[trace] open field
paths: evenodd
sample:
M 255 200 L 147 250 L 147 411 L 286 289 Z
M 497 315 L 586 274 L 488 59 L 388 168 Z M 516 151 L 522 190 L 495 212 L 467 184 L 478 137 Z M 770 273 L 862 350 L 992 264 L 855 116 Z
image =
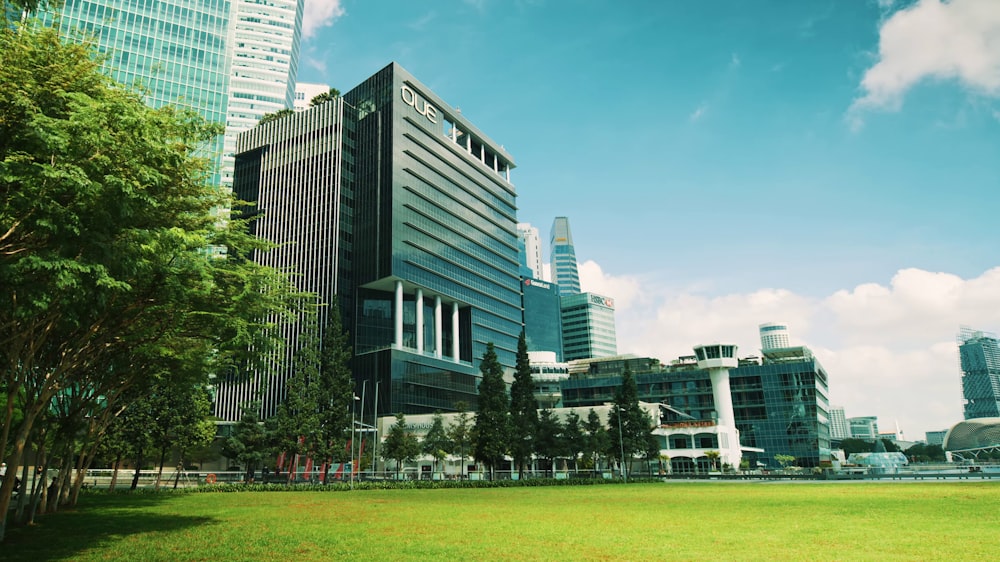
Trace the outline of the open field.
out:
M 966 482 L 720 483 L 696 482 L 593 486 L 333 492 L 256 492 L 85 496 L 76 510 L 43 516 L 35 527 L 8 529 L 7 541 L 0 543 L 1 560 L 389 560 L 620 560 L 699 559 L 862 560 L 995 559 L 1000 548 L 1000 482 Z

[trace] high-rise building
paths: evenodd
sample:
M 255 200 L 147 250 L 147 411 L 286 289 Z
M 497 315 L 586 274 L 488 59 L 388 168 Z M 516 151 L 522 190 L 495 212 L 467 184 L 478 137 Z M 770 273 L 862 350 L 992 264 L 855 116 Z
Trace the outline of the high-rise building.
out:
M 294 111 L 302 111 L 309 108 L 312 99 L 321 94 L 330 92 L 330 86 L 325 84 L 298 82 L 298 80 L 295 85 L 296 91 L 295 90 Z
M 552 227 L 550 241 L 550 262 L 553 280 L 559 287 L 560 295 L 572 295 L 581 293 L 581 288 L 577 261 L 568 217 L 555 217 Z
M 520 223 L 517 225 L 519 240 L 519 247 L 521 258 L 521 264 L 530 271 L 530 275 L 524 275 L 524 277 L 528 277 L 538 280 L 545 280 L 543 271 L 542 250 L 539 232 L 537 228 L 528 223 Z
M 316 291 L 325 304 L 338 299 L 355 355 L 352 365 L 366 412 L 415 414 L 454 410 L 460 401 L 475 409 L 478 400 L 479 364 L 490 342 L 508 374 L 513 373 L 522 318 L 517 246 L 515 189 L 510 180 L 513 157 L 396 63 L 392 63 L 336 100 L 259 126 L 239 136 L 234 187 L 241 199 L 254 202 L 263 214 L 251 225 L 257 235 L 278 242 L 297 241 L 253 258 L 264 263 L 296 269 L 301 289 Z M 264 379 L 270 379 L 263 413 L 274 412 L 290 372 L 257 373 L 256 384 L 229 381 L 220 388 L 217 415 L 232 420 L 233 406 L 259 390 Z M 293 353 L 299 328 L 291 328 L 289 354 Z
M 541 280 L 528 278 L 522 280 L 523 323 L 528 352 L 552 352 L 554 356 L 553 361 L 562 362 L 564 345 L 563 344 L 561 302 L 556 285 Z
M 1000 417 L 1000 348 L 997 335 L 962 327 L 958 337 L 960 361 L 962 373 L 962 385 L 964 401 L 964 418 L 969 419 L 989 417 Z
M 113 79 L 122 84 L 142 87 L 146 102 L 153 107 L 160 107 L 168 104 L 195 111 L 209 122 L 226 124 L 230 85 L 233 8 L 230 1 L 161 0 L 144 2 L 125 0 L 65 0 L 57 15 L 50 13 L 43 15 L 58 24 L 61 35 L 74 40 L 93 38 L 99 51 L 107 54 L 105 69 Z M 204 150 L 214 159 L 216 170 L 221 170 L 224 137 L 220 136 Z
M 613 356 L 617 354 L 617 346 L 613 299 L 592 293 L 577 293 L 561 297 L 561 307 L 563 338 L 563 357 L 565 361 Z
M 57 21 L 62 35 L 72 38 L 95 37 L 98 50 L 109 54 L 105 68 L 117 82 L 141 87 L 149 104 L 155 108 L 169 104 L 195 111 L 208 121 L 225 125 L 225 133 L 203 149 L 215 164 L 215 184 L 228 188 L 231 184 L 236 137 L 239 133 L 253 127 L 262 115 L 293 107 L 304 0 L 159 0 L 142 2 L 122 0 L 66 0 L 58 11 Z
M 230 35 L 232 46 L 232 58 L 224 150 L 222 162 L 222 186 L 231 187 L 237 135 L 253 127 L 264 115 L 293 107 L 296 89 L 295 80 L 297 75 L 304 0 L 231 0 L 232 12 Z
M 760 325 L 759 329 L 762 351 L 766 351 L 790 347 L 787 324 L 779 323 L 766 323 Z
M 849 438 L 851 437 L 850 428 L 845 413 L 844 407 L 840 406 L 830 406 L 829 410 L 830 428 L 830 438 L 838 440 Z

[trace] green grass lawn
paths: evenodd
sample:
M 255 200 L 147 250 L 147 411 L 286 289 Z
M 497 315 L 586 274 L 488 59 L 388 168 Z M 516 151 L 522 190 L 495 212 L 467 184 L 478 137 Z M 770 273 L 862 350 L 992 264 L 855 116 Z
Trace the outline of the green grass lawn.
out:
M 988 560 L 1000 557 L 1000 482 L 881 483 L 875 482 L 811 483 L 733 483 L 671 482 L 654 484 L 481 489 L 400 490 L 340 492 L 258 492 L 85 496 L 76 509 L 43 516 L 34 527 L 8 529 L 7 539 L 0 546 L 0 560 L 261 560 L 577 560 L 736 559 L 811 560 Z

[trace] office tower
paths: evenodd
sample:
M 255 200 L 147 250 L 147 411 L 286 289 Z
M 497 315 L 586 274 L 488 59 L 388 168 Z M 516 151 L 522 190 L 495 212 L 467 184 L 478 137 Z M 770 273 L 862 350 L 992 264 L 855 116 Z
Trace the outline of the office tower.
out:
M 759 329 L 762 351 L 766 351 L 790 347 L 787 326 L 783 323 L 766 323 L 760 325 Z
M 552 280 L 558 285 L 560 295 L 568 295 L 579 294 L 581 290 L 577 261 L 569 222 L 567 217 L 556 217 L 552 226 L 550 242 L 550 265 L 552 269 Z
M 840 406 L 830 406 L 829 412 L 830 426 L 830 439 L 839 439 L 851 438 L 850 427 L 847 421 L 844 408 Z
M 59 12 L 58 25 L 63 36 L 77 39 L 95 37 L 99 51 L 109 53 L 106 69 L 116 81 L 129 86 L 137 85 L 144 89 L 147 102 L 154 108 L 169 104 L 195 111 L 208 121 L 226 125 L 225 133 L 203 149 L 215 164 L 215 184 L 228 188 L 231 184 L 235 144 L 237 134 L 254 126 L 263 115 L 293 106 L 304 0 L 160 0 L 140 2 L 121 0 L 66 0 Z
M 523 276 L 539 280 L 544 280 L 541 243 L 538 229 L 527 223 L 518 223 L 519 248 L 522 249 L 522 265 L 526 267 L 532 273 Z
M 297 81 L 295 85 L 296 91 L 295 90 L 294 111 L 302 111 L 309 108 L 311 100 L 318 95 L 330 92 L 330 86 L 326 84 L 306 83 Z
M 494 343 L 499 362 L 512 374 L 522 319 L 517 246 L 515 189 L 510 180 L 513 157 L 399 65 L 392 63 L 336 100 L 259 126 L 239 136 L 234 189 L 242 199 L 257 203 L 263 214 L 251 225 L 257 235 L 276 241 L 297 241 L 254 258 L 266 264 L 295 268 L 301 288 L 318 292 L 323 302 L 339 301 L 355 355 L 352 367 L 366 412 L 415 414 L 454 410 L 460 400 L 474 409 L 478 400 L 479 364 L 489 343 Z M 220 387 L 218 404 L 239 402 L 255 388 L 232 381 Z M 264 413 L 274 412 L 288 371 L 256 374 L 260 382 L 269 377 L 277 392 L 265 400 Z M 219 407 L 217 414 L 231 420 L 231 409 Z M 293 329 L 289 354 L 294 352 L 297 329 Z
M 617 354 L 616 334 L 613 299 L 592 293 L 580 293 L 561 296 L 561 306 L 563 337 L 563 357 L 565 361 L 612 356 Z
M 231 36 L 232 56 L 222 172 L 222 185 L 227 188 L 231 187 L 237 135 L 255 126 L 264 115 L 292 108 L 296 89 L 295 79 L 297 75 L 304 0 L 232 0 Z
M 563 343 L 561 302 L 557 287 L 553 284 L 537 279 L 528 278 L 522 281 L 523 322 L 528 352 L 552 352 L 554 356 L 553 361 L 563 362 Z
M 116 81 L 128 86 L 142 86 L 146 103 L 154 107 L 160 107 L 168 104 L 195 111 L 210 122 L 226 123 L 228 96 L 230 84 L 232 7 L 229 1 L 160 0 L 155 2 L 138 2 L 126 0 L 66 0 L 55 19 L 61 35 L 72 40 L 95 39 L 99 51 L 110 55 L 105 63 L 106 70 Z M 204 149 L 214 162 L 216 171 L 221 170 L 224 137 L 220 136 Z M 53 22 L 53 13 L 44 16 Z M 217 173 L 216 184 L 221 176 Z
M 959 351 L 962 374 L 962 385 L 964 401 L 964 419 L 970 419 L 988 417 L 1000 417 L 1000 346 L 996 335 L 976 330 L 966 327 L 962 327 L 958 336 Z
M 929 431 L 925 432 L 925 440 L 927 445 L 943 445 L 946 436 L 949 430 L 938 430 L 936 431 Z

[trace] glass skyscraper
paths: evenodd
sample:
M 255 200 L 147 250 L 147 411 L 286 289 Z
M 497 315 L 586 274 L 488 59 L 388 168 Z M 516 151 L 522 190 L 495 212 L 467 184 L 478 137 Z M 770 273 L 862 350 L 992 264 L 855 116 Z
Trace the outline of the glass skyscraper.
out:
M 964 400 L 964 419 L 970 419 L 988 417 L 1000 417 L 1000 344 L 995 334 L 987 333 L 963 327 L 958 337 L 960 361 L 962 372 L 962 385 Z
M 455 410 L 459 401 L 475 409 L 478 398 L 479 362 L 491 342 L 502 365 L 512 374 L 522 322 L 514 185 L 510 182 L 513 157 L 397 64 L 392 63 L 338 99 L 255 128 L 239 137 L 234 188 L 241 198 L 258 203 L 263 215 L 253 224 L 257 235 L 276 241 L 296 240 L 295 249 L 283 247 L 255 258 L 296 269 L 303 289 L 317 291 L 326 303 L 338 298 L 355 354 L 353 369 L 368 412 L 413 414 Z M 281 392 L 269 398 L 264 410 L 276 407 Z
M 612 356 L 617 355 L 617 344 L 614 311 L 614 299 L 592 293 L 578 293 L 561 297 L 561 308 L 563 335 L 563 355 L 565 361 Z
M 577 260 L 573 243 L 568 217 L 556 217 L 553 223 L 550 240 L 550 260 L 553 280 L 559 287 L 560 295 L 571 295 L 581 293 L 581 288 Z
M 539 352 L 546 351 L 554 353 L 556 362 L 563 362 L 563 347 L 561 316 L 561 301 L 556 285 L 538 279 L 526 278 L 522 280 L 523 302 L 523 319 L 527 348 L 529 352 Z
M 57 14 L 44 14 L 49 21 L 57 21 L 62 35 L 75 40 L 95 38 L 98 50 L 109 55 L 106 67 L 111 76 L 120 83 L 141 88 L 149 105 L 158 107 L 169 104 L 197 112 L 208 121 L 225 125 L 226 133 L 204 147 L 207 156 L 215 162 L 215 184 L 227 187 L 231 184 L 233 156 L 237 134 L 254 126 L 263 114 L 292 107 L 298 60 L 304 0 L 140 0 L 66 0 Z

